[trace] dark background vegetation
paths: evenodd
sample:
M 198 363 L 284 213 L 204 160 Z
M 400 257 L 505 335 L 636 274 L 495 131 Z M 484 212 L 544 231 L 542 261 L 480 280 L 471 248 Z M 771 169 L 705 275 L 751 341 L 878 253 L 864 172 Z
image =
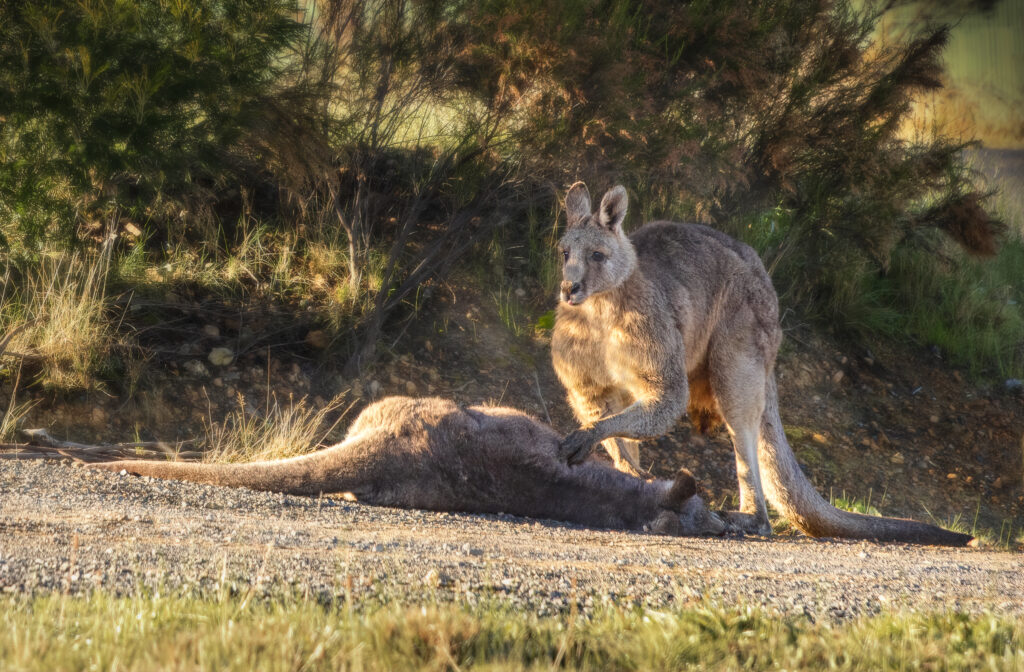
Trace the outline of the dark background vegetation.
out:
M 486 267 L 481 281 L 510 286 L 526 275 L 551 284 L 550 246 L 564 186 L 583 178 L 597 191 L 620 182 L 631 191 L 633 225 L 652 215 L 707 222 L 755 245 L 772 271 L 786 309 L 852 338 L 908 336 L 922 345 L 940 347 L 978 372 L 1009 376 L 1022 372 L 1021 282 L 997 269 L 1018 267 L 1024 256 L 1016 234 L 1006 239 L 990 193 L 964 159 L 968 138 L 946 137 L 939 128 L 908 135 L 904 128 L 914 98 L 940 87 L 949 12 L 936 12 L 914 32 L 888 43 L 872 39 L 884 7 L 821 0 L 700 2 L 596 1 L 543 2 L 382 0 L 375 2 L 197 1 L 95 2 L 7 2 L 0 13 L 0 243 L 13 284 L 46 255 L 95 249 L 113 234 L 111 289 L 145 291 L 145 268 L 178 267 L 168 280 L 208 296 L 246 297 L 311 310 L 351 375 L 373 359 L 377 341 L 424 305 L 424 292 L 457 268 Z M 8 328 L 27 312 L 7 306 Z M 995 256 L 1003 241 L 1002 255 L 983 267 L 971 259 Z

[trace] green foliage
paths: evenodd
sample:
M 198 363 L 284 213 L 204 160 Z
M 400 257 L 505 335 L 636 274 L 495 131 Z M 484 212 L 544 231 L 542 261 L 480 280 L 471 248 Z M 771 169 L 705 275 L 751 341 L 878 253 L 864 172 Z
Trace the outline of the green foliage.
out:
M 120 208 L 140 222 L 176 215 L 172 201 L 186 198 L 211 199 L 214 191 L 237 188 L 238 175 L 258 167 L 256 131 L 275 107 L 288 70 L 287 50 L 300 44 L 307 28 L 296 21 L 293 0 L 138 2 L 110 0 L 28 2 L 19 0 L 2 4 L 0 20 L 5 27 L 0 40 L 0 204 L 0 227 L 9 236 L 17 233 L 31 247 L 46 237 L 73 240 L 76 226 L 102 220 Z
M 1024 664 L 1024 629 L 1018 619 L 986 613 L 887 613 L 839 624 L 813 623 L 804 618 L 778 617 L 756 608 L 723 608 L 704 603 L 667 611 L 602 607 L 587 615 L 538 616 L 493 600 L 474 607 L 436 603 L 414 608 L 397 604 L 385 607 L 324 607 L 309 599 L 230 597 L 226 590 L 219 600 L 145 594 L 118 598 L 98 591 L 87 597 L 50 596 L 3 598 L 0 634 L 0 660 L 14 670 L 90 669 L 270 669 L 337 670 L 559 669 L 576 670 L 780 669 L 801 670 L 977 669 L 1014 670 Z
M 872 493 L 870 490 L 866 499 L 860 499 L 854 496 L 847 497 L 845 490 L 838 497 L 830 492 L 830 504 L 835 507 L 842 510 L 867 515 L 878 516 L 882 515 L 877 507 L 871 504 Z
M 963 143 L 933 131 L 911 137 L 904 132 L 914 98 L 938 88 L 948 28 L 934 24 L 889 44 L 873 38 L 880 15 L 873 5 L 836 0 L 673 2 L 666 0 L 479 1 L 401 0 L 333 0 L 296 6 L 291 0 L 148 0 L 136 3 L 113 0 L 17 2 L 0 8 L 0 245 L 38 249 L 43 242 L 98 242 L 110 231 L 146 229 L 132 263 L 160 268 L 193 258 L 201 272 L 277 292 L 312 291 L 349 357 L 348 374 L 368 362 L 382 333 L 417 310 L 424 289 L 488 242 L 498 281 L 550 291 L 558 270 L 552 254 L 558 196 L 573 179 L 587 179 L 596 192 L 618 180 L 632 190 L 636 215 L 702 220 L 754 242 L 771 268 L 785 303 L 844 329 L 877 334 L 901 322 L 920 340 L 955 350 L 957 324 L 991 325 L 991 337 L 963 359 L 1009 371 L 1016 365 L 1004 342 L 1016 334 L 1020 305 L 992 300 L 964 317 L 968 288 L 924 287 L 907 270 L 938 249 L 934 231 L 942 231 L 972 254 L 992 255 L 1001 227 L 963 162 Z M 932 324 L 913 307 L 924 293 L 951 298 Z M 937 277 L 985 284 L 944 270 Z
M 1021 273 L 1024 263 L 1024 243 L 1016 238 L 1007 241 L 996 259 L 985 262 L 967 257 L 961 253 L 938 246 L 933 250 L 900 249 L 894 257 L 890 275 L 883 279 L 901 309 L 900 315 L 906 331 L 924 345 L 938 347 L 939 354 L 978 373 L 995 373 L 1005 377 L 1021 375 L 1024 370 L 1024 278 Z

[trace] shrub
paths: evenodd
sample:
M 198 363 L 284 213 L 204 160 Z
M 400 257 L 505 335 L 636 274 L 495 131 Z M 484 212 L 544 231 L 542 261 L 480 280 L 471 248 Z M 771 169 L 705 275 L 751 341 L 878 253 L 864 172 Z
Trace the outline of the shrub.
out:
M 114 210 L 124 210 L 134 221 L 165 224 L 180 215 L 182 201 L 209 202 L 236 188 L 242 175 L 254 176 L 262 167 L 261 147 L 265 132 L 286 100 L 287 78 L 297 60 L 284 57 L 300 47 L 307 28 L 297 20 L 292 0 L 186 0 L 179 2 L 101 0 L 32 2 L 16 0 L 0 5 L 0 22 L 5 26 L 0 41 L 0 204 L 0 231 L 33 248 L 46 238 L 74 241 L 79 229 L 101 229 Z

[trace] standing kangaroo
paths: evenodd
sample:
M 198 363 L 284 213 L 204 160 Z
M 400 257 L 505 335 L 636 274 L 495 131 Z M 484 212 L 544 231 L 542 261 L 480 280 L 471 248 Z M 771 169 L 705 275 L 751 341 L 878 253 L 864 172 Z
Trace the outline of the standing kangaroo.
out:
M 351 493 L 357 500 L 375 505 L 443 511 L 508 514 L 564 521 L 592 527 L 633 530 L 648 529 L 661 534 L 681 535 L 722 534 L 730 527 L 707 508 L 690 473 L 682 469 L 674 481 L 640 479 L 596 462 L 572 469 L 558 457 L 559 434 L 518 410 L 492 407 L 464 407 L 440 398 L 388 397 L 366 408 L 353 423 L 343 442 L 320 451 L 288 459 L 240 464 L 224 464 L 126 460 L 89 465 L 97 468 L 154 477 L 294 494 Z
M 563 278 L 552 343 L 553 365 L 582 427 L 564 439 L 559 453 L 570 464 L 582 463 L 597 442 L 602 442 L 619 469 L 638 474 L 638 440 L 667 434 L 686 409 L 701 428 L 724 420 L 734 444 L 741 510 L 728 514 L 730 521 L 748 533 L 771 534 L 765 496 L 788 519 L 808 535 L 859 538 L 964 546 L 972 537 L 914 521 L 868 516 L 838 510 L 823 500 L 803 474 L 787 442 L 779 414 L 774 365 L 781 338 L 777 297 L 763 264 L 752 248 L 706 226 L 658 221 L 646 224 L 627 238 L 621 227 L 627 211 L 627 193 L 621 185 L 609 190 L 594 213 L 586 185 L 577 182 L 566 195 L 567 229 L 558 246 L 563 258 Z

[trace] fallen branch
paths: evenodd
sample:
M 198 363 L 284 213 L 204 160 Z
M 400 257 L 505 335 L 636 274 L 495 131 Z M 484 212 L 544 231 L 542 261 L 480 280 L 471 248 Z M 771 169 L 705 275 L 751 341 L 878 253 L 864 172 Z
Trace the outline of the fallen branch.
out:
M 0 459 L 55 459 L 59 457 L 66 457 L 82 463 L 128 459 L 148 458 L 199 459 L 203 456 L 203 452 L 195 449 L 183 450 L 184 445 L 192 446 L 193 441 L 184 441 L 173 444 L 161 441 L 108 444 L 85 444 L 55 439 L 44 429 L 28 429 L 21 432 L 27 439 L 27 443 L 0 443 Z

